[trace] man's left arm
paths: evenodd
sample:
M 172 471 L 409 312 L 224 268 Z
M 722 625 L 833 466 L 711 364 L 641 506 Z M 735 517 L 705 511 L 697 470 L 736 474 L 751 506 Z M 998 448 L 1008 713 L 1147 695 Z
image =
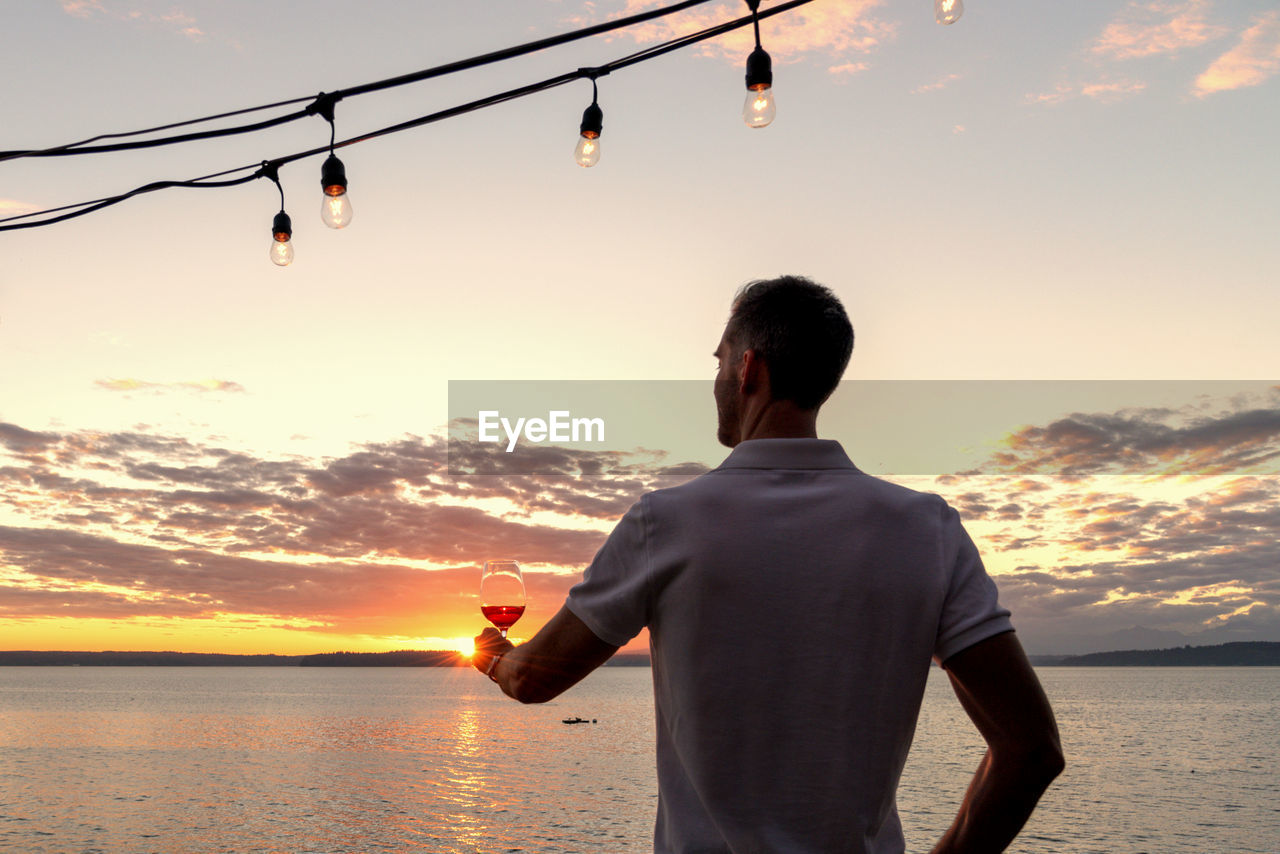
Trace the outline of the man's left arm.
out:
M 478 670 L 488 673 L 507 695 L 522 703 L 540 703 L 549 701 L 571 687 L 611 657 L 619 648 L 600 639 L 567 607 L 562 606 L 559 612 L 540 629 L 532 639 L 518 646 L 511 645 L 495 628 L 486 628 L 475 640 L 476 649 L 471 661 Z

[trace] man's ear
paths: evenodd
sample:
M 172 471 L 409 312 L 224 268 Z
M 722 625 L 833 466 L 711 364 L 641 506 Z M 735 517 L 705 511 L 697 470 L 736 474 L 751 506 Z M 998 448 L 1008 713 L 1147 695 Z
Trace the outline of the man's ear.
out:
M 756 351 L 748 349 L 742 353 L 740 366 L 739 381 L 740 391 L 745 394 L 758 392 L 762 387 L 768 388 L 768 376 L 767 367 L 763 360 Z

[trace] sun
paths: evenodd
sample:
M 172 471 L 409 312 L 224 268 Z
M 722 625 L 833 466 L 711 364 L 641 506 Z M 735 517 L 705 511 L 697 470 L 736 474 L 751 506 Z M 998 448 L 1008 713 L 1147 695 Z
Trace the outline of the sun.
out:
M 459 636 L 449 640 L 449 649 L 456 651 L 464 657 L 469 658 L 474 654 L 474 639 L 469 636 Z

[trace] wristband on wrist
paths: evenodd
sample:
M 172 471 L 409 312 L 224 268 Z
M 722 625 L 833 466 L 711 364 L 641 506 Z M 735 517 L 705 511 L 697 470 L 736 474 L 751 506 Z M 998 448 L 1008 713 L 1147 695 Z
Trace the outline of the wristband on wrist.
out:
M 495 674 L 498 663 L 506 653 L 506 650 L 492 658 L 486 670 L 486 674 L 493 682 L 497 683 L 498 681 Z

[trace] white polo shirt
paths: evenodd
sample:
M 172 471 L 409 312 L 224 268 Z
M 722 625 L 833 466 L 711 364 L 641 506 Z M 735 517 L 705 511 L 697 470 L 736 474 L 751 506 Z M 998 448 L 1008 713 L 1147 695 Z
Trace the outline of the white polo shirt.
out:
M 649 627 L 656 709 L 659 799 L 654 852 L 777 854 L 904 851 L 894 795 L 914 731 L 931 658 L 942 661 L 974 643 L 1013 628 L 958 514 L 939 497 L 891 484 L 860 472 L 834 440 L 764 439 L 741 442 L 718 468 L 685 484 L 646 495 L 625 514 L 565 603 L 600 639 L 621 646 Z

